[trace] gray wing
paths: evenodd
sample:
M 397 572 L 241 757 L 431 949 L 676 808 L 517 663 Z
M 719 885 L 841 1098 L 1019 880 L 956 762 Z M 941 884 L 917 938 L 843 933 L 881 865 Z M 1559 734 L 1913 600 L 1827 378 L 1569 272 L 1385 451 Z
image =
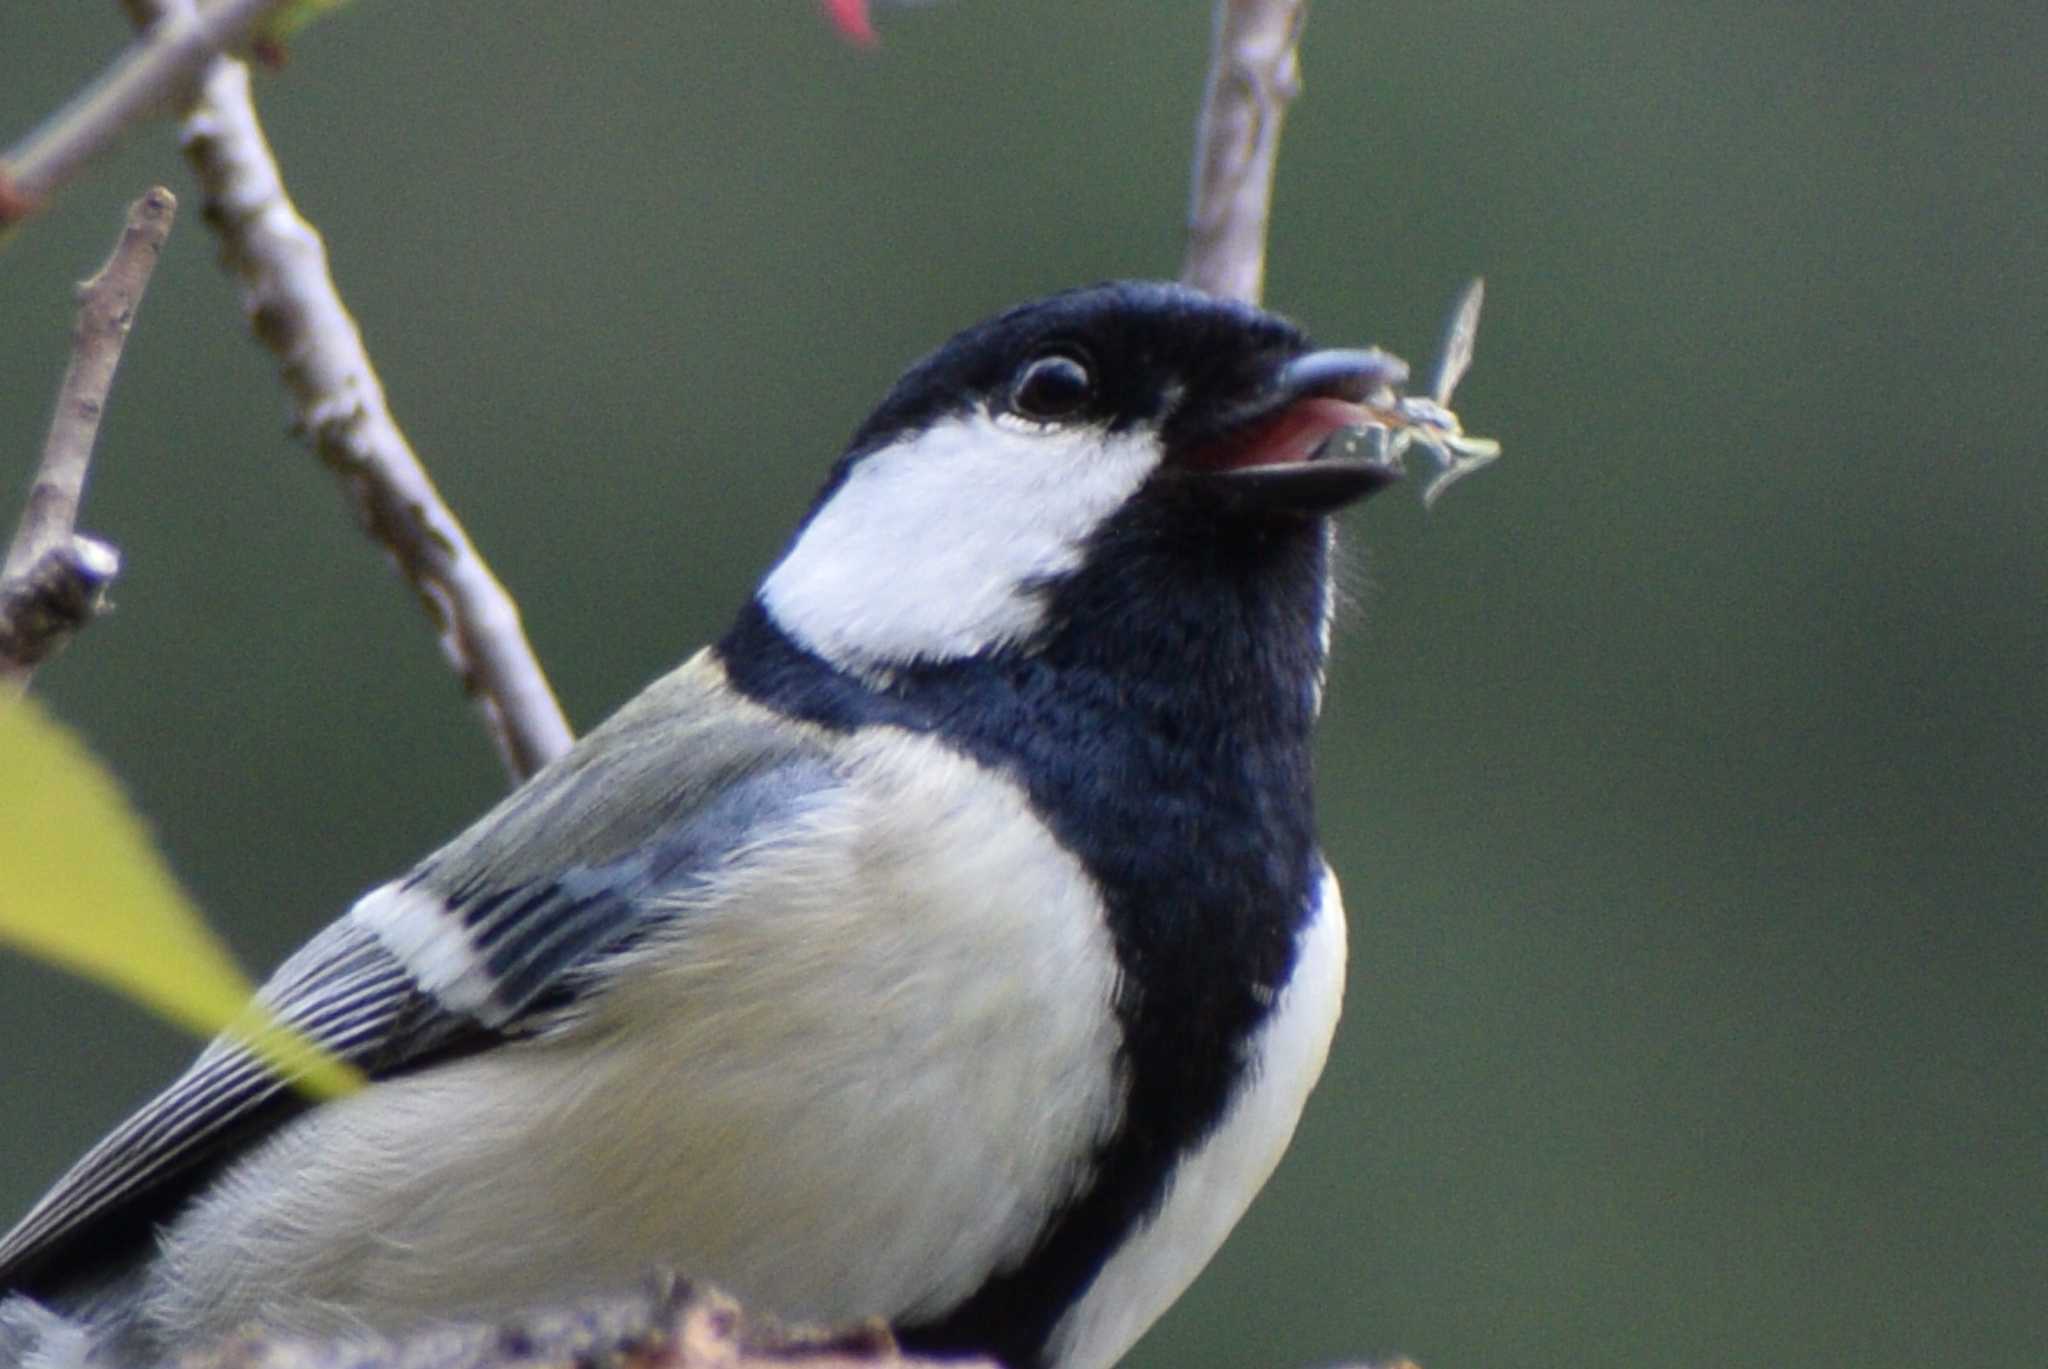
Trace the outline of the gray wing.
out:
M 109 1257 L 117 1263 L 210 1174 L 217 1162 L 312 1104 L 241 1047 L 222 1037 L 211 1044 L 179 1079 L 90 1150 L 0 1243 L 0 1288 L 48 1295 Z M 488 1037 L 478 1024 L 440 1010 L 413 986 L 402 965 L 367 933 L 347 921 L 335 923 L 285 964 L 264 991 L 274 1010 L 331 1053 L 368 1069 L 378 1055 L 391 1055 L 402 1036 L 421 1054 Z
M 838 784 L 825 740 L 731 697 L 715 660 L 702 655 L 650 689 L 404 879 L 377 889 L 280 967 L 259 996 L 281 1020 L 374 1078 L 409 1072 L 519 1038 L 568 1028 L 598 988 L 594 968 L 660 929 L 734 853 L 777 840 Z M 236 1043 L 213 1042 L 186 1073 L 83 1157 L 0 1243 L 0 1288 L 48 1295 L 124 1260 L 226 1163 L 313 1104 Z

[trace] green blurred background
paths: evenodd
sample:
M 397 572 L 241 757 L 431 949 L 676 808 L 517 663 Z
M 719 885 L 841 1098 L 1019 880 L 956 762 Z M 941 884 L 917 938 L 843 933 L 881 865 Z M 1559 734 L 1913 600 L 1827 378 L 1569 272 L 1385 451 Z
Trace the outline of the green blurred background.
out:
M 1276 209 L 1268 299 L 1332 343 L 1381 343 L 1425 363 L 1459 282 L 1484 272 L 1489 313 L 1459 408 L 1508 455 L 1425 516 L 1411 490 L 1351 515 L 1349 591 L 1322 746 L 1321 819 L 1353 913 L 1354 970 L 1345 1028 L 1292 1156 L 1227 1250 L 1131 1362 L 1285 1367 L 1406 1352 L 1428 1366 L 2048 1364 L 2048 741 L 2048 472 L 2039 435 L 2048 393 L 2048 9 L 2034 0 L 1976 4 L 1323 4 L 1313 13 Z M 839 442 L 905 361 L 986 311 L 1069 283 L 1177 270 L 1190 129 L 1207 47 L 1207 5 L 975 0 L 883 13 L 880 51 L 844 47 L 807 3 L 359 2 L 306 34 L 259 95 L 295 191 L 324 231 L 403 421 L 509 586 L 579 728 L 716 632 L 772 556 Z M 123 776 L 190 890 L 258 969 L 492 801 L 502 776 L 408 597 L 349 524 L 329 479 L 288 437 L 269 360 L 245 337 L 166 125 L 145 129 L 0 256 L 0 446 L 10 489 L 25 483 L 63 361 L 71 282 L 98 264 L 127 199 L 162 177 L 186 203 L 112 399 L 85 521 L 127 554 L 118 607 L 38 687 Z M 0 962 L 0 1208 L 15 1211 L 193 1049 L 122 1001 L 9 957 Z M 115 4 L 10 0 L 0 10 L 0 141 L 26 131 L 125 38 Z

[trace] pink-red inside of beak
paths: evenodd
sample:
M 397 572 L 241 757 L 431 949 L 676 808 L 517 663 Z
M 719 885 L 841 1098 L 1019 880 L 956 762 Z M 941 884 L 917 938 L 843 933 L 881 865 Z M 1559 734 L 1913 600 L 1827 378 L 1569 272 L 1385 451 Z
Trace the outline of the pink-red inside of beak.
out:
M 1191 464 L 1198 469 L 1210 471 L 1239 470 L 1307 462 L 1332 435 L 1345 430 L 1366 427 L 1376 422 L 1373 412 L 1360 404 L 1325 396 L 1313 396 L 1294 401 L 1273 414 L 1227 436 L 1199 454 Z

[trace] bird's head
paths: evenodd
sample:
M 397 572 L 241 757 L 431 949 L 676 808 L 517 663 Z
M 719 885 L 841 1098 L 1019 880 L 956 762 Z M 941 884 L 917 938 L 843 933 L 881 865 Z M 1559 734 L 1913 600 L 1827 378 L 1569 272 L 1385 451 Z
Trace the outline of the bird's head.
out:
M 1129 586 L 1129 600 L 1159 610 L 1181 589 L 1211 581 L 1195 571 L 1231 547 L 1308 548 L 1313 554 L 1277 559 L 1311 583 L 1291 588 L 1321 598 L 1327 515 L 1393 481 L 1393 468 L 1365 457 L 1329 454 L 1328 438 L 1371 419 L 1358 402 L 1406 378 L 1402 363 L 1379 351 L 1317 351 L 1292 323 L 1256 309 L 1162 283 L 1113 283 L 1063 293 L 1013 309 L 962 333 L 910 368 L 861 427 L 758 595 L 763 609 L 793 641 L 841 670 L 877 682 L 908 666 L 935 665 L 1003 652 L 1033 653 L 1062 624 L 1061 591 L 1083 577 Z

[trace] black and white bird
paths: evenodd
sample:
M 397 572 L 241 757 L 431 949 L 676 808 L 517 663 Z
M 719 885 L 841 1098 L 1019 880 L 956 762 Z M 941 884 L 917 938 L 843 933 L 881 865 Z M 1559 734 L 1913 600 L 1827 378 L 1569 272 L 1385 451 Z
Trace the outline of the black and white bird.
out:
M 1282 318 L 1165 284 L 1118 283 L 1058 294 L 972 327 L 911 368 L 856 433 L 788 547 L 722 639 L 649 688 L 459 836 L 362 900 L 282 966 L 261 994 L 272 1010 L 372 1078 L 366 1090 L 316 1105 L 225 1041 L 92 1151 L 0 1243 L 0 1344 L 28 1363 L 66 1364 L 90 1347 L 141 1358 L 257 1323 L 292 1335 L 395 1331 L 630 1288 L 660 1264 L 720 1283 L 752 1307 L 810 1321 L 884 1315 L 914 1351 L 981 1351 L 1016 1369 L 1086 1369 L 1115 1362 L 1205 1265 L 1277 1163 L 1323 1065 L 1341 1004 L 1346 926 L 1312 816 L 1311 751 L 1332 617 L 1331 513 L 1388 483 L 1389 467 L 1332 450 L 1403 368 L 1383 352 L 1316 350 Z

